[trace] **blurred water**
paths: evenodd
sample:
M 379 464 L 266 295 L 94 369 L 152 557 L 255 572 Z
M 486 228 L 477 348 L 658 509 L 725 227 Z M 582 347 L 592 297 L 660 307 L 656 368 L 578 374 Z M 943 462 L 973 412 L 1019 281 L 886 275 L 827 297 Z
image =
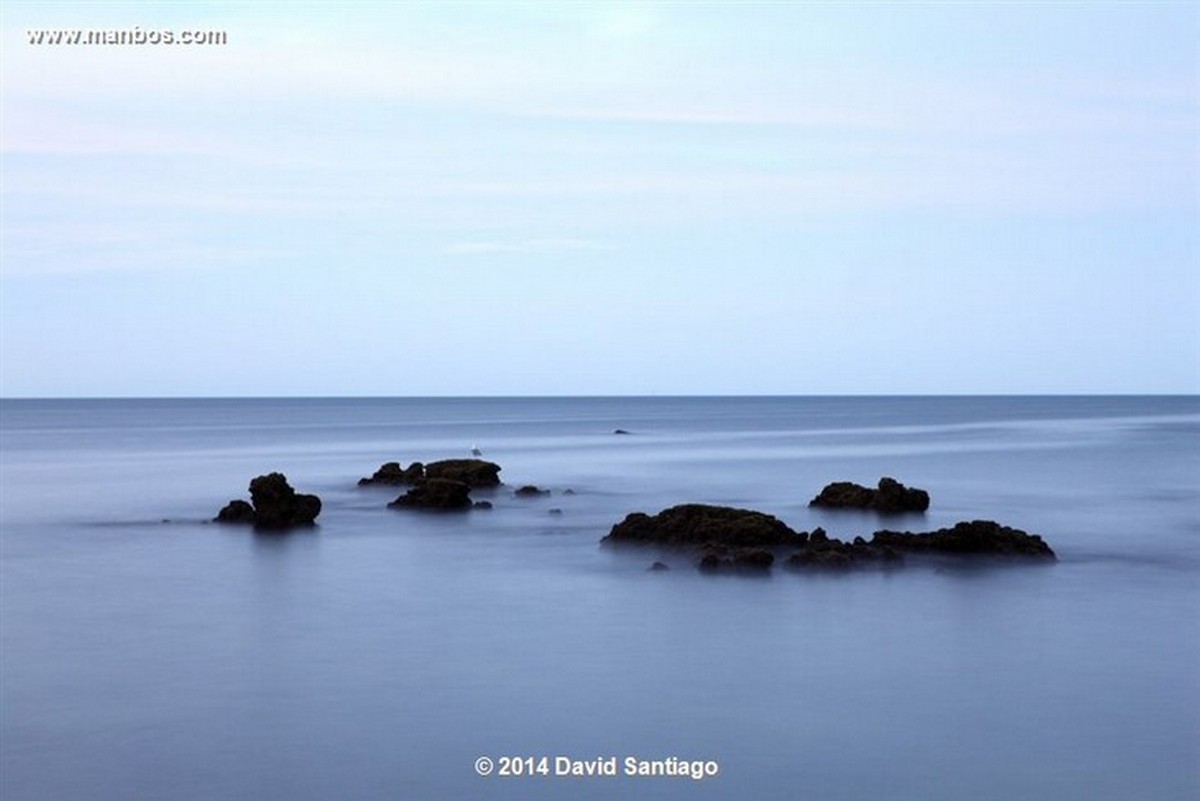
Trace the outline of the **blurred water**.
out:
M 1195 398 L 587 398 L 541 399 L 3 401 L 0 411 L 0 798 L 11 799 L 640 798 L 1182 799 L 1200 796 L 1200 404 Z M 809 511 L 806 501 L 831 480 L 873 482 L 884 474 L 930 490 L 931 512 L 886 524 L 920 531 L 971 518 L 990 518 L 1044 535 L 1061 559 L 1049 568 L 909 569 L 838 576 L 704 577 L 678 558 L 668 573 L 647 573 L 653 555 L 600 549 L 597 541 L 626 514 L 695 500 L 771 511 L 794 527 L 868 536 L 882 524 L 873 514 Z M 500 465 L 508 486 L 535 483 L 555 491 L 550 497 L 518 501 L 507 487 L 490 494 L 496 509 L 447 518 L 386 510 L 397 491 L 353 486 L 382 462 L 464 456 L 474 443 Z M 713 759 L 722 769 L 713 779 L 480 778 L 472 766 L 480 755 Z M 325 500 L 319 528 L 282 537 L 204 523 L 256 475 L 273 469 Z

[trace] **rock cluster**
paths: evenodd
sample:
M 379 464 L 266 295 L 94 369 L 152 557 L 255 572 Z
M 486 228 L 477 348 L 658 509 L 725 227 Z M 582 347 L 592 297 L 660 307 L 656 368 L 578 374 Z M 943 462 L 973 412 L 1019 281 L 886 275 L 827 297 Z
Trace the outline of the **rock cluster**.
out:
M 698 568 L 707 572 L 768 572 L 781 553 L 790 551 L 783 564 L 790 569 L 839 569 L 899 563 L 908 554 L 979 555 L 1053 561 L 1056 555 L 1040 537 L 990 521 L 961 522 L 950 528 L 924 533 L 877 531 L 869 542 L 858 536 L 851 543 L 831 538 L 820 527 L 810 532 L 796 532 L 771 515 L 750 510 L 696 504 L 672 507 L 652 516 L 635 512 L 613 527 L 602 543 L 608 545 L 654 545 L 688 553 L 696 562 Z
M 887 514 L 910 512 L 923 512 L 928 509 L 930 501 L 928 493 L 924 490 L 907 487 L 890 477 L 884 477 L 879 480 L 877 488 L 873 489 L 850 482 L 836 482 L 829 484 L 814 498 L 809 502 L 809 506 L 832 508 L 849 508 L 866 509 Z
M 296 493 L 282 473 L 274 472 L 253 478 L 249 485 L 251 501 L 233 500 L 220 510 L 214 521 L 219 523 L 252 524 L 258 529 L 281 530 L 293 527 L 312 525 L 321 510 L 321 501 L 316 495 Z
M 499 478 L 500 466 L 494 463 L 479 459 L 450 459 L 428 463 L 414 462 L 407 468 L 403 468 L 399 462 L 386 462 L 370 477 L 363 478 L 358 481 L 359 486 L 377 485 L 394 486 L 408 486 L 415 485 L 426 479 L 444 479 L 462 482 L 473 488 L 492 487 L 501 485 Z
M 493 462 L 473 458 L 468 459 L 449 459 L 428 463 L 414 462 L 406 468 L 398 462 L 385 462 L 372 476 L 359 479 L 358 486 L 409 486 L 408 491 L 387 505 L 392 508 L 434 511 L 463 511 L 473 508 L 492 508 L 488 501 L 473 502 L 469 492 L 475 488 L 489 488 L 501 485 L 499 474 L 501 467 Z

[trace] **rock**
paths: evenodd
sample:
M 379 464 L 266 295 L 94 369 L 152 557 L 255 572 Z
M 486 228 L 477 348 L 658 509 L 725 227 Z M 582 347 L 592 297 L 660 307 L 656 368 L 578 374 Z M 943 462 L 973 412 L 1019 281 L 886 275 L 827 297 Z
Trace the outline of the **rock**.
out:
M 696 504 L 674 506 L 653 516 L 635 512 L 613 527 L 601 543 L 651 545 L 693 552 L 697 559 L 697 567 L 704 572 L 769 572 L 782 548 L 795 549 L 783 564 L 791 570 L 818 569 L 840 571 L 862 566 L 891 567 L 903 561 L 905 554 L 942 554 L 954 556 L 992 556 L 1010 558 L 1056 559 L 1053 552 L 1040 537 L 990 521 L 961 522 L 951 528 L 925 533 L 877 531 L 869 542 L 859 535 L 850 542 L 831 537 L 820 527 L 810 533 L 796 532 L 772 516 L 751 510 Z
M 881 531 L 875 533 L 869 545 L 873 548 L 890 548 L 896 551 L 923 553 L 990 555 L 1010 557 L 1025 557 L 1054 560 L 1056 556 L 1051 548 L 1038 536 L 991 521 L 977 520 L 958 523 L 951 528 L 925 533 L 916 533 Z
M 393 486 L 414 485 L 425 478 L 425 466 L 420 462 L 414 462 L 407 468 L 402 468 L 399 462 L 389 462 L 384 464 L 369 478 L 363 478 L 358 481 L 358 486 L 377 485 Z
M 559 516 L 563 515 L 563 509 L 555 507 L 557 508 L 552 508 L 548 510 L 548 514 L 554 516 Z
M 992 556 L 1006 558 L 1053 560 L 1057 557 L 1040 537 L 990 521 L 961 522 L 950 528 L 924 533 L 878 531 L 869 542 L 860 537 L 848 544 L 835 539 L 817 538 L 816 531 L 810 538 L 807 547 L 791 555 L 784 564 L 791 569 L 830 569 L 839 570 L 872 565 L 893 566 L 903 561 L 905 554 L 916 554 L 962 556 Z
M 785 566 L 794 570 L 816 569 L 833 570 L 845 570 L 854 566 L 855 560 L 852 554 L 841 548 L 808 548 L 792 555 L 785 561 Z
M 613 433 L 616 435 L 628 435 L 632 432 L 622 429 L 618 428 L 619 429 L 615 429 Z
M 498 475 L 502 467 L 494 463 L 479 459 L 449 459 L 425 464 L 425 474 L 427 479 L 443 479 L 456 481 L 466 484 L 470 488 L 481 488 L 498 486 L 501 484 Z
M 410 489 L 407 493 L 388 504 L 389 508 L 399 508 L 435 511 L 464 511 L 473 507 L 469 494 L 471 489 L 465 482 L 441 478 L 427 478 Z
M 923 512 L 928 509 L 930 500 L 927 492 L 920 489 L 906 487 L 891 477 L 884 477 L 879 480 L 877 489 L 872 489 L 850 482 L 836 482 L 829 484 L 814 498 L 809 502 L 809 506 L 832 508 L 849 508 L 868 509 L 887 514 L 907 512 Z
M 698 546 L 711 542 L 734 547 L 802 545 L 808 537 L 796 533 L 775 517 L 755 511 L 699 504 L 687 504 L 669 508 L 654 516 L 638 513 L 629 514 L 622 522 L 615 525 L 602 542 L 611 544 L 624 543 L 654 544 L 672 546 Z
M 574 490 L 570 488 L 566 488 L 568 489 L 563 490 L 562 494 L 565 495 L 571 496 L 576 494 Z
M 219 511 L 216 522 L 229 523 L 253 524 L 256 528 L 280 530 L 298 526 L 312 525 L 321 510 L 321 501 L 316 495 L 296 493 L 283 474 L 275 472 L 257 477 L 251 480 L 249 487 L 251 503 L 235 499 Z
M 549 490 L 543 490 L 533 485 L 525 485 L 514 491 L 514 494 L 519 497 L 524 497 L 528 498 L 542 496 L 551 494 Z
M 254 506 L 243 500 L 232 500 L 220 510 L 214 522 L 241 524 L 254 524 Z
M 472 508 L 480 510 L 489 510 L 493 509 L 493 504 L 489 501 L 478 501 L 474 502 Z
M 655 561 L 648 569 L 649 571 L 656 572 L 660 572 L 669 570 L 669 566 L 664 563 L 660 561 Z
M 703 572 L 768 573 L 775 559 L 773 552 L 764 548 L 741 548 L 730 551 L 721 547 L 705 550 L 696 567 Z

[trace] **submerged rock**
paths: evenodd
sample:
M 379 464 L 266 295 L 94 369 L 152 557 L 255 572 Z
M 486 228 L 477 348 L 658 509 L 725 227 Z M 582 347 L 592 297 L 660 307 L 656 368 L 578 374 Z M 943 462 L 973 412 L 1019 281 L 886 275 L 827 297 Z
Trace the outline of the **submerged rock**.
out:
M 775 560 L 774 554 L 766 548 L 741 548 L 729 550 L 722 547 L 712 547 L 704 551 L 697 565 L 702 572 L 768 573 Z
M 867 509 L 883 513 L 923 512 L 928 509 L 930 501 L 928 493 L 924 490 L 906 487 L 891 477 L 884 477 L 879 480 L 877 489 L 873 489 L 850 482 L 836 482 L 829 484 L 814 498 L 809 502 L 809 506 L 832 508 L 848 508 Z
M 425 478 L 425 466 L 420 462 L 414 462 L 407 468 L 402 468 L 400 462 L 386 462 L 372 476 L 363 478 L 358 481 L 359 486 L 377 485 L 394 486 L 414 485 Z
M 518 497 L 530 498 L 534 497 L 545 496 L 552 494 L 549 490 L 544 490 L 534 485 L 525 485 L 514 491 L 514 495 Z
M 316 495 L 296 493 L 283 474 L 276 472 L 259 476 L 251 480 L 249 487 L 251 503 L 235 499 L 220 510 L 214 521 L 221 523 L 252 524 L 257 528 L 279 530 L 300 526 L 312 525 L 321 510 L 321 501 Z
M 411 488 L 407 493 L 387 505 L 391 508 L 415 509 L 433 511 L 464 511 L 474 507 L 470 498 L 470 488 L 465 482 L 440 478 L 427 478 Z

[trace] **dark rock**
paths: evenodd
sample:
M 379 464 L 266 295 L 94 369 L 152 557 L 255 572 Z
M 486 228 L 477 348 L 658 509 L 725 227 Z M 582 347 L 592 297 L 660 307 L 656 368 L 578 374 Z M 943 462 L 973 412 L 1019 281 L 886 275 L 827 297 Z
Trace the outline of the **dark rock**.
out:
M 561 493 L 564 495 L 574 495 L 576 494 L 574 490 L 569 488 L 566 489 Z
M 615 429 L 613 433 L 616 435 L 628 435 L 631 433 L 626 430 L 618 428 L 619 429 Z
M 843 548 L 830 547 L 826 548 L 807 548 L 792 555 L 785 562 L 785 566 L 791 569 L 803 570 L 810 569 L 837 570 L 846 570 L 852 567 L 855 562 L 854 556 Z
M 648 569 L 649 571 L 656 572 L 660 572 L 669 570 L 669 566 L 664 563 L 660 561 L 655 561 Z
M 470 488 L 481 488 L 499 486 L 501 482 L 498 477 L 501 467 L 497 464 L 479 459 L 449 459 L 425 464 L 425 474 L 428 479 L 442 479 L 456 481 L 466 484 Z
M 415 462 L 407 468 L 402 468 L 399 462 L 389 462 L 384 464 L 369 478 L 363 478 L 358 481 L 358 486 L 375 485 L 395 486 L 414 485 L 425 478 L 425 466 L 420 462 Z
M 737 551 L 733 554 L 732 559 L 735 569 L 750 572 L 764 572 L 769 571 L 775 560 L 774 554 L 770 551 L 762 548 L 749 548 Z
M 254 510 L 251 504 L 243 500 L 231 500 L 227 505 L 220 510 L 214 522 L 241 524 L 254 524 Z
M 881 531 L 875 533 L 870 543 L 871 548 L 888 548 L 900 552 L 1012 556 L 1056 560 L 1054 552 L 1039 536 L 1001 525 L 993 521 L 976 520 L 968 522 L 961 522 L 949 528 L 926 533 L 916 533 Z
M 473 507 L 469 494 L 471 489 L 465 482 L 439 478 L 428 478 L 410 489 L 407 493 L 387 505 L 392 508 L 399 508 L 435 511 L 463 511 Z
M 563 510 L 560 508 L 552 508 L 548 510 L 548 514 L 556 516 L 560 516 L 563 514 Z
M 249 484 L 251 503 L 239 500 L 232 501 L 220 510 L 215 521 L 223 523 L 249 523 L 258 528 L 280 530 L 298 526 L 312 525 L 321 510 L 321 500 L 315 495 L 296 493 L 283 474 L 277 472 L 255 477 Z
M 474 502 L 472 508 L 479 510 L 489 510 L 493 509 L 493 504 L 489 501 L 478 501 Z
M 889 514 L 907 512 L 923 512 L 928 509 L 930 500 L 927 492 L 920 489 L 906 487 L 892 478 L 884 477 L 879 480 L 877 489 L 872 489 L 850 482 L 835 482 L 827 485 L 808 505 L 829 508 L 848 508 L 869 509 L 877 512 Z
M 528 498 L 541 496 L 551 494 L 549 490 L 543 490 L 533 485 L 526 485 L 515 490 L 514 494 L 519 497 L 524 497 Z
M 669 508 L 654 516 L 638 513 L 629 514 L 622 522 L 615 525 L 602 542 L 611 544 L 622 543 L 654 544 L 672 546 L 697 546 L 712 542 L 734 547 L 771 547 L 785 545 L 802 545 L 805 539 L 776 518 L 760 512 L 726 507 L 697 504 L 688 504 Z
M 784 564 L 791 569 L 827 569 L 842 570 L 857 566 L 883 565 L 892 567 L 903 560 L 905 554 L 965 556 L 992 556 L 1006 558 L 1053 560 L 1057 557 L 1040 537 L 990 521 L 960 522 L 951 528 L 925 533 L 878 531 L 869 542 L 860 537 L 848 544 L 835 539 L 817 538 L 815 531 L 807 547 L 793 554 Z
M 697 565 L 698 570 L 706 572 L 768 573 L 775 559 L 773 552 L 764 548 L 740 548 L 729 550 L 718 546 L 706 550 L 702 555 Z

